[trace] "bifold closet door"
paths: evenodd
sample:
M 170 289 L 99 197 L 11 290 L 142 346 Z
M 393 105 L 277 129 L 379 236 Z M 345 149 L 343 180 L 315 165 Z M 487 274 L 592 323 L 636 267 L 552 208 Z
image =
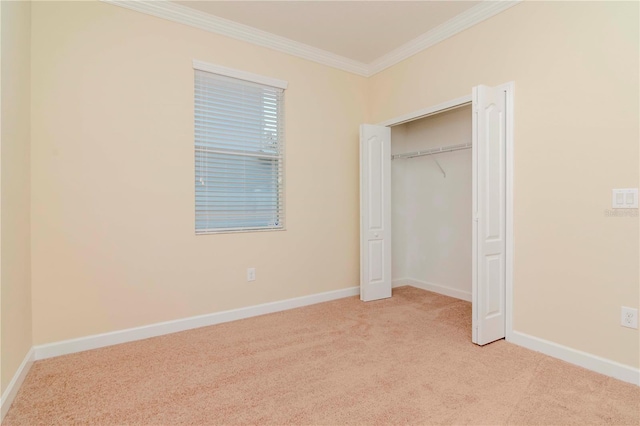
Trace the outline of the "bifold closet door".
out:
M 483 345 L 505 337 L 506 321 L 506 125 L 506 92 L 504 88 L 495 88 L 481 85 L 473 89 L 473 181 L 473 194 L 474 216 L 472 244 L 473 249 L 472 296 L 472 342 Z
M 360 252 L 360 298 L 364 301 L 370 301 L 391 297 L 391 199 L 391 182 L 390 178 L 391 164 L 390 140 L 391 134 L 389 127 L 363 124 L 360 128 L 360 237 L 361 241 Z

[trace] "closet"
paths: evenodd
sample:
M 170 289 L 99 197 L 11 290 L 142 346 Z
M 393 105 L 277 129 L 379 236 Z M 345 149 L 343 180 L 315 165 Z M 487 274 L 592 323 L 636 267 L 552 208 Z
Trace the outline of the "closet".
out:
M 392 297 L 392 285 L 409 284 L 472 302 L 472 342 L 481 345 L 509 336 L 511 329 L 511 306 L 513 282 L 513 155 L 514 137 L 513 112 L 514 86 L 512 82 L 493 87 L 481 85 L 472 88 L 472 94 L 396 117 L 377 124 L 361 124 L 360 129 L 360 300 L 367 302 Z
M 472 280 L 472 110 L 469 104 L 464 106 L 391 127 L 391 227 L 392 281 L 394 286 L 410 285 L 465 300 L 471 301 Z

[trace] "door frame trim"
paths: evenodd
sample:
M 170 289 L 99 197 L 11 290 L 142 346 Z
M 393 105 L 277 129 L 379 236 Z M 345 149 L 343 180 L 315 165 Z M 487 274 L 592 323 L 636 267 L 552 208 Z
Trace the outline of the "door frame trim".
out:
M 504 90 L 506 95 L 506 112 L 507 114 L 506 125 L 506 231 L 506 310 L 505 339 L 510 342 L 513 338 L 513 292 L 514 260 L 514 210 L 513 205 L 514 183 L 514 95 L 515 85 L 513 81 L 508 83 L 497 86 Z
M 505 325 L 505 338 L 508 342 L 513 340 L 513 299 L 514 245 L 514 212 L 513 205 L 514 183 L 514 95 L 515 85 L 513 81 L 495 86 L 505 91 L 506 95 L 506 101 L 505 110 L 507 115 L 506 126 L 506 170 L 505 174 L 506 200 L 505 206 L 506 210 L 506 270 L 505 308 L 506 312 Z M 458 108 L 472 104 L 472 95 L 470 94 L 424 108 L 378 123 L 376 125 L 390 127 Z
M 376 124 L 380 126 L 390 127 L 426 117 L 462 107 L 472 103 L 472 97 L 470 93 L 469 95 L 464 96 L 438 104 L 405 114 L 393 118 Z

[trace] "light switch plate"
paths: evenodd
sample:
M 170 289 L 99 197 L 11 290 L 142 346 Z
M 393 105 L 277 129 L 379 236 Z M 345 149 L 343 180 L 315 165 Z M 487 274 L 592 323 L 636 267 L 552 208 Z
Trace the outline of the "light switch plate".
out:
M 628 188 L 624 189 L 612 189 L 612 208 L 638 208 L 638 188 Z

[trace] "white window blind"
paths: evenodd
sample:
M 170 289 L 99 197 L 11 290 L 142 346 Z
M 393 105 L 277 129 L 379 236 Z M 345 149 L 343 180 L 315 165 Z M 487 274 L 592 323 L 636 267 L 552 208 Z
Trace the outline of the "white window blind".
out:
M 284 121 L 283 88 L 276 87 L 195 69 L 195 213 L 196 233 L 280 229 L 284 229 Z

